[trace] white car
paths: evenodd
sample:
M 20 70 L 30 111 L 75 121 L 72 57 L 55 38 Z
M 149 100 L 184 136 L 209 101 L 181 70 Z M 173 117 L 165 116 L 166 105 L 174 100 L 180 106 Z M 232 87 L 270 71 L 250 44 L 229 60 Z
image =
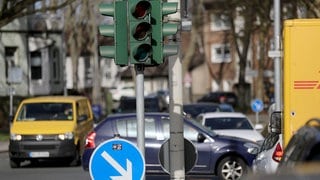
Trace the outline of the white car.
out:
M 268 127 L 268 132 L 269 132 L 264 141 L 257 155 L 255 160 L 253 162 L 252 168 L 254 173 L 257 174 L 271 174 L 276 173 L 278 167 L 284 152 L 284 149 L 282 144 L 283 140 L 282 141 L 281 126 L 281 113 L 279 112 L 275 112 L 269 111 L 270 121 Z
M 112 94 L 112 97 L 114 101 L 120 101 L 121 97 L 123 96 L 134 97 L 135 95 L 135 90 L 134 86 L 123 86 L 119 85 L 118 87 L 113 87 L 109 89 L 111 94 Z
M 278 166 L 281 159 L 283 155 L 282 140 L 282 135 L 278 133 L 269 133 L 266 137 L 261 147 L 259 152 L 256 157 L 256 158 L 253 162 L 252 168 L 254 173 L 257 174 L 272 174 L 276 172 Z
M 264 140 L 264 138 L 258 131 L 258 129 L 255 129 L 253 125 L 249 119 L 248 120 L 247 116 L 239 112 L 215 112 L 211 113 L 204 113 L 199 115 L 196 119 L 199 122 L 204 126 L 205 126 L 209 128 L 218 134 L 223 135 L 234 136 L 242 138 L 251 140 L 260 143 Z

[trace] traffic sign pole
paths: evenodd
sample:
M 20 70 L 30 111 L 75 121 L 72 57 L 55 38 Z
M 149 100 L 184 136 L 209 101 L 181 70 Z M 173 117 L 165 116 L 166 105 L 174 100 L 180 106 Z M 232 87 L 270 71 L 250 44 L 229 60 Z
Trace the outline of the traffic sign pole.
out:
M 253 101 L 252 99 L 251 106 L 252 110 L 256 113 L 256 124 L 260 123 L 259 122 L 259 113 L 263 110 L 264 106 L 263 102 L 261 101 L 263 100 L 258 99 L 254 99 Z
M 183 102 L 182 101 L 183 97 L 182 84 L 182 62 L 180 56 L 180 52 L 179 50 L 176 56 L 169 56 L 169 79 L 170 99 L 170 103 L 169 107 L 170 113 L 170 136 L 169 147 L 170 179 L 175 180 L 181 179 L 185 179 L 185 164 L 184 151 L 185 151 L 184 147 L 183 124 L 184 124 L 182 114 L 182 106 Z M 171 0 L 171 2 L 176 2 L 178 5 L 178 9 L 177 13 L 169 15 L 169 20 L 176 22 L 181 22 L 180 5 L 180 1 L 176 0 Z M 177 42 L 180 42 L 180 33 L 178 32 L 175 38 L 171 39 L 177 39 Z M 178 44 L 178 50 L 180 45 Z
M 144 158 L 145 156 L 145 135 L 144 108 L 144 65 L 142 64 L 137 64 L 136 66 L 135 64 L 136 78 L 136 109 L 137 115 L 136 113 L 137 119 L 137 144 L 140 151 L 142 154 Z

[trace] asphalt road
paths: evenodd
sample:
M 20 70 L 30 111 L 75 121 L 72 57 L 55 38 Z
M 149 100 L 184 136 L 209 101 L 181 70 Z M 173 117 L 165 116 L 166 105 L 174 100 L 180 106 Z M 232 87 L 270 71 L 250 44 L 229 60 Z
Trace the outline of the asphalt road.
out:
M 41 180 L 74 180 L 72 179 L 79 180 L 89 180 L 91 179 L 90 175 L 88 171 L 84 171 L 81 166 L 77 167 L 69 167 L 58 161 L 48 161 L 42 162 L 38 164 L 32 164 L 28 162 L 24 162 L 21 168 L 12 169 L 9 165 L 9 160 L 7 152 L 0 152 L 0 179 L 21 180 Z M 146 180 L 168 180 L 171 178 L 168 176 L 146 176 Z M 208 177 L 202 177 L 196 176 L 198 177 L 186 177 L 186 180 L 206 180 L 217 179 L 217 177 L 210 178 Z
M 84 171 L 81 167 L 68 167 L 64 165 L 60 162 L 54 161 L 43 162 L 39 164 L 34 165 L 27 162 L 23 164 L 21 168 L 14 169 L 10 168 L 8 154 L 6 153 L 0 153 L 0 179 L 21 180 L 21 179 L 26 180 L 33 180 L 37 179 L 50 180 L 69 180 L 73 179 L 80 180 L 91 180 L 89 172 Z

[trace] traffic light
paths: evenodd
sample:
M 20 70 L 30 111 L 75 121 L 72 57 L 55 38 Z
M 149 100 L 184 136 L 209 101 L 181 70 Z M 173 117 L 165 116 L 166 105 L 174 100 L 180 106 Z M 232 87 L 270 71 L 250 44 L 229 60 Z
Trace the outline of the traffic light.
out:
M 99 31 L 101 35 L 110 37 L 114 37 L 114 46 L 100 46 L 99 51 L 101 56 L 109 58 L 114 58 L 115 64 L 122 66 L 129 65 L 128 58 L 128 43 L 127 36 L 128 32 L 127 27 L 127 11 L 126 13 L 127 5 L 127 1 L 114 1 L 111 3 L 101 3 L 99 6 L 99 10 L 102 15 L 113 17 L 113 25 L 99 25 Z
M 167 56 L 177 54 L 178 50 L 178 46 L 176 45 L 165 45 L 164 40 L 165 36 L 172 35 L 176 34 L 178 29 L 178 25 L 174 23 L 165 23 L 164 20 L 164 16 L 170 14 L 176 13 L 177 9 L 178 3 L 174 2 L 163 2 L 163 0 L 150 0 L 152 7 L 151 13 L 152 41 L 151 41 L 153 53 L 152 56 L 153 62 L 156 64 L 162 64 L 163 62 L 164 57 Z
M 151 56 L 153 52 L 151 44 L 151 32 L 152 32 L 151 28 L 150 19 L 151 5 L 150 1 L 144 0 L 129 0 L 128 3 L 128 8 L 129 28 L 129 32 L 130 64 L 137 64 L 152 65 Z

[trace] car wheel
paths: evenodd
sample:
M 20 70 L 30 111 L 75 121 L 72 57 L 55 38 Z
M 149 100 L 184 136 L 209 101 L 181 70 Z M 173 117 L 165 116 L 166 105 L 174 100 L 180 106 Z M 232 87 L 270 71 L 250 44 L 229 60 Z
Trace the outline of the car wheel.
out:
M 247 165 L 245 163 L 242 159 L 238 157 L 230 156 L 231 157 L 227 157 L 221 160 L 218 166 L 217 173 L 219 179 L 228 180 L 237 180 L 242 178 L 244 174 L 246 174 L 248 169 Z
M 20 161 L 16 159 L 10 159 L 10 167 L 13 168 L 19 168 L 20 166 Z
M 79 149 L 77 148 L 75 152 L 75 154 L 73 158 L 70 163 L 70 166 L 79 166 L 81 163 L 81 159 Z

